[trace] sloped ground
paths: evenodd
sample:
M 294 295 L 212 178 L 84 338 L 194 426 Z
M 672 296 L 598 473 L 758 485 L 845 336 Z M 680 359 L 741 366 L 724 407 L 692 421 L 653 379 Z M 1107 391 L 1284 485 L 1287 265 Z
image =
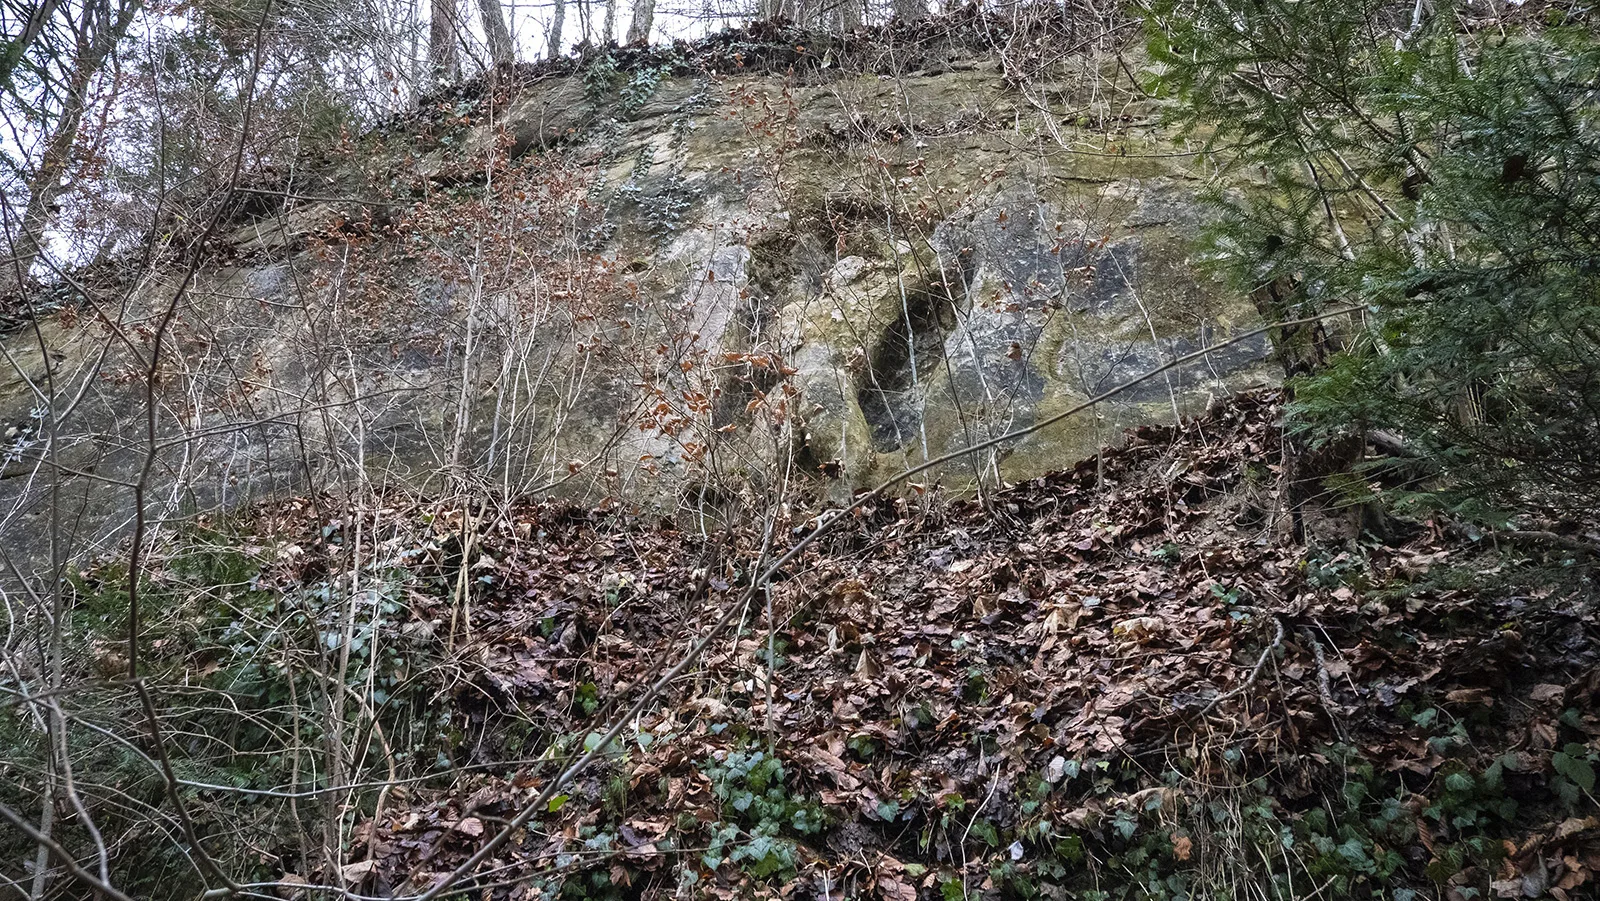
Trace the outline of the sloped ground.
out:
M 973 898 L 1592 898 L 1600 847 L 1593 769 L 1600 758 L 1600 650 L 1591 559 L 1444 536 L 1429 524 L 1336 549 L 1309 550 L 1285 539 L 1279 493 L 1278 395 L 1257 392 L 1174 428 L 1142 428 L 1096 459 L 970 503 L 923 495 L 884 501 L 798 561 L 770 593 L 776 630 L 767 630 L 764 599 L 622 739 L 622 749 L 584 775 L 483 868 L 472 898 L 790 897 Z M 283 653 L 298 629 L 337 621 L 310 600 L 343 566 L 359 522 L 410 524 L 373 530 L 381 627 L 353 629 L 355 658 L 381 661 L 348 681 L 373 687 L 386 754 L 365 743 L 368 774 L 411 778 L 395 788 L 351 793 L 355 824 L 337 872 L 288 835 L 282 814 L 256 848 L 263 878 L 346 883 L 368 895 L 410 895 L 467 858 L 609 720 L 655 663 L 677 654 L 735 598 L 761 551 L 760 525 L 701 537 L 694 522 L 637 522 L 622 514 L 533 505 L 461 522 L 459 511 L 394 507 L 335 520 L 312 498 L 258 512 L 230 607 L 275 610 L 284 631 L 274 640 L 217 639 L 205 628 L 162 631 L 156 651 L 175 672 L 204 674 L 269 735 L 286 734 L 274 661 L 315 659 Z M 284 772 L 254 760 L 222 762 L 242 785 L 284 788 Z M 193 586 L 201 569 L 177 547 L 159 585 Z M 778 522 L 776 547 L 806 527 L 798 516 Z M 456 600 L 469 583 L 470 630 Z

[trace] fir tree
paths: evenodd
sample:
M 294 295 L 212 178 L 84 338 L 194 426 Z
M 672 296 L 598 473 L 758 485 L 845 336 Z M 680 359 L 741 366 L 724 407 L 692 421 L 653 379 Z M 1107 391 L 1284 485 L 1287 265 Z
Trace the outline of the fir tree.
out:
M 1524 515 L 1580 520 L 1600 505 L 1600 41 L 1582 25 L 1549 20 L 1515 30 L 1468 28 L 1452 8 L 1356 0 L 1161 0 L 1147 15 L 1154 90 L 1174 98 L 1180 123 L 1235 170 L 1259 176 L 1255 188 L 1213 195 L 1222 215 L 1208 238 L 1209 258 L 1255 296 L 1264 316 L 1282 320 L 1359 303 L 1364 312 L 1326 331 L 1280 336 L 1291 378 L 1290 428 L 1316 448 L 1383 435 L 1385 445 L 1412 457 L 1422 477 L 1388 485 L 1385 497 L 1402 510 L 1438 510 L 1483 523 L 1502 524 Z

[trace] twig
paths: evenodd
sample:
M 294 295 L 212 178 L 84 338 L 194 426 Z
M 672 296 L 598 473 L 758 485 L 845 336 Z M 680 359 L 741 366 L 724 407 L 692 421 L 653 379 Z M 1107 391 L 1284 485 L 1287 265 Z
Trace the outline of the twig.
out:
M 238 884 L 221 867 L 201 843 L 178 787 L 166 750 L 154 704 L 139 674 L 140 592 L 147 518 L 145 496 L 158 455 L 158 438 L 156 388 L 159 380 L 163 341 L 177 317 L 179 306 L 199 271 L 205 247 L 220 225 L 228 207 L 220 203 L 194 245 L 194 255 L 154 328 L 150 342 L 150 352 L 144 374 L 144 424 L 146 452 L 133 487 L 133 528 L 128 556 L 127 593 L 127 636 L 128 676 L 140 697 L 168 798 L 177 813 L 183 834 L 204 874 L 222 884 L 219 888 L 208 887 L 203 897 L 226 897 L 238 892 Z M 256 25 L 254 62 L 244 88 L 244 106 L 240 130 L 224 199 L 238 186 L 249 138 L 256 88 L 264 50 L 263 36 L 274 2 L 267 0 Z
M 1492 538 L 1505 540 L 1514 543 L 1537 545 L 1546 545 L 1577 553 L 1600 557 L 1600 543 L 1590 541 L 1549 531 L 1537 530 L 1508 530 L 1489 533 Z
M 6 805 L 0 803 L 0 817 L 8 821 L 62 864 L 72 876 L 115 901 L 134 901 L 130 897 L 85 869 L 60 845 L 53 839 L 41 832 Z
M 1332 696 L 1331 679 L 1324 650 L 1310 627 L 1302 626 L 1299 631 L 1304 639 L 1310 644 L 1318 665 L 1318 683 L 1319 695 L 1333 728 L 1342 741 L 1348 741 L 1349 737 L 1341 721 L 1336 714 L 1339 709 Z
M 1241 694 L 1252 686 L 1259 676 L 1267 661 L 1281 645 L 1285 636 L 1285 628 L 1281 620 L 1274 614 L 1272 618 L 1276 629 L 1275 637 L 1271 644 L 1264 649 L 1245 681 L 1234 689 L 1215 698 L 1201 710 L 1202 717 L 1219 704 Z
M 471 637 L 469 580 L 476 535 L 473 525 L 470 505 L 463 503 L 462 508 L 462 552 L 461 565 L 458 573 L 446 647 L 447 654 L 453 652 L 456 640 L 458 616 L 461 622 L 464 643 L 470 643 Z
M 225 873 L 204 847 L 179 790 L 179 783 L 171 764 L 152 697 L 141 678 L 135 678 L 133 684 L 141 703 L 150 731 L 155 761 L 158 765 L 167 797 L 172 803 L 185 839 L 203 870 L 223 884 L 221 888 L 208 888 L 203 897 L 225 897 L 237 892 L 237 883 Z

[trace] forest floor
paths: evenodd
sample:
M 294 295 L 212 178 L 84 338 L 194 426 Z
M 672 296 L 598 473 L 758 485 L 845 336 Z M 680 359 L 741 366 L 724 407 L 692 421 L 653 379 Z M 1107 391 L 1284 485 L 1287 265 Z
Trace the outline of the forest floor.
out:
M 1600 756 L 1600 644 L 1593 558 L 1571 548 L 1499 543 L 1433 522 L 1401 524 L 1334 548 L 1307 548 L 1290 539 L 1283 507 L 1279 394 L 1243 394 L 1196 421 L 1137 430 L 1093 461 L 971 501 L 922 494 L 883 500 L 804 553 L 617 744 L 481 867 L 471 898 L 878 897 L 890 900 L 991 898 L 1556 898 L 1592 897 L 1600 868 L 1600 806 L 1593 795 Z M 150 627 L 152 684 L 206 685 L 229 699 L 227 752 L 190 741 L 186 768 L 264 790 L 307 785 L 318 749 L 308 724 L 322 719 L 295 667 L 338 673 L 366 707 L 341 758 L 371 786 L 341 796 L 347 832 L 336 868 L 317 856 L 315 829 L 290 839 L 283 816 L 304 823 L 318 810 L 197 790 L 211 815 L 276 831 L 251 843 L 263 879 L 344 884 L 368 895 L 407 895 L 427 886 L 486 842 L 622 709 L 659 662 L 676 659 L 746 586 L 762 552 L 761 526 L 702 534 L 687 515 L 675 523 L 539 503 L 471 515 L 434 503 L 332 515 L 325 499 L 301 498 L 171 540 L 151 583 L 170 601 Z M 336 603 L 353 547 L 364 550 L 362 605 Z M 215 726 L 169 701 L 166 728 L 189 735 Z M 798 516 L 773 530 L 778 551 L 806 530 Z M 89 600 L 102 582 L 91 572 L 79 586 Z M 115 658 L 110 635 L 93 646 Z

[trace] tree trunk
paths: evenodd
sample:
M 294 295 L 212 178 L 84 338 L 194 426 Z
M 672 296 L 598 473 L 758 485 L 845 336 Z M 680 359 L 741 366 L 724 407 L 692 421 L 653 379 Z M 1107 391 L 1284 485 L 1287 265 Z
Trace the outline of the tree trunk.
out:
M 633 0 L 632 11 L 632 18 L 627 35 L 627 43 L 631 45 L 643 43 L 648 43 L 653 24 L 655 0 Z
M 436 84 L 455 80 L 459 73 L 457 0 L 430 0 L 429 60 L 432 78 Z
M 1283 481 L 1292 537 L 1302 542 L 1341 541 L 1358 535 L 1367 505 L 1341 507 L 1324 482 L 1331 476 L 1348 472 L 1364 451 L 1364 436 L 1352 435 L 1316 446 L 1286 428 L 1283 439 Z M 1322 320 L 1277 328 L 1268 333 L 1276 355 L 1284 370 L 1286 400 L 1294 400 L 1293 379 L 1320 371 L 1347 343 L 1337 320 Z M 1268 323 L 1283 322 L 1305 316 L 1308 309 L 1301 286 L 1291 279 L 1280 277 L 1256 287 L 1251 298 L 1261 318 Z
M 835 26 L 840 31 L 849 31 L 859 27 L 863 24 L 864 12 L 864 3 L 860 0 L 841 0 L 834 8 Z
M 895 18 L 905 21 L 910 21 L 924 18 L 927 13 L 926 0 L 893 0 L 893 13 Z
M 509 66 L 516 62 L 514 48 L 510 32 L 507 26 L 505 16 L 499 0 L 478 0 L 482 22 L 488 47 L 493 63 L 497 66 Z
M 548 58 L 558 58 L 564 54 L 563 37 L 563 30 L 565 15 L 565 0 L 554 0 L 554 5 L 548 41 Z
M 84 105 L 83 93 L 89 78 L 76 71 L 65 99 L 61 116 L 44 149 L 38 166 L 28 181 L 29 197 L 18 230 L 10 236 L 10 255 L 0 276 L 0 295 L 29 283 L 30 270 L 39 257 L 44 236 L 59 209 L 58 204 L 67 187 L 63 183 L 81 122 Z
M 1314 322 L 1274 329 L 1270 334 L 1276 355 L 1283 367 L 1286 380 L 1321 370 L 1333 355 L 1344 349 L 1346 338 L 1337 320 L 1319 320 Z M 1252 294 L 1252 301 L 1262 319 L 1269 324 L 1304 317 L 1307 309 L 1300 285 L 1288 278 L 1280 277 L 1256 287 Z
M 61 6 L 62 0 L 48 0 L 30 11 L 21 34 L 9 42 L 0 56 L 0 85 L 10 85 L 15 68 L 24 60 L 28 48 L 42 33 L 45 25 Z
M 603 30 L 601 37 L 601 45 L 609 45 L 614 41 L 616 32 L 615 25 L 616 0 L 605 0 L 605 12 Z

